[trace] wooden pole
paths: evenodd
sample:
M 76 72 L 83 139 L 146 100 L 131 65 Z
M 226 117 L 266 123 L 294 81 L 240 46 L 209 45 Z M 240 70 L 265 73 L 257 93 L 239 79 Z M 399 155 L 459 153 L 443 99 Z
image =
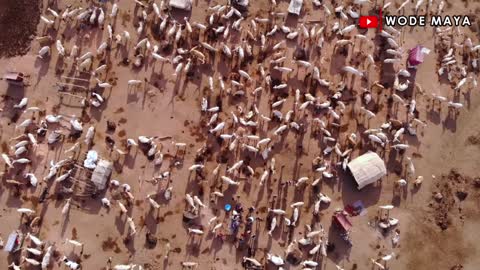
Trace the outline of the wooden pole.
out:
M 76 80 L 88 82 L 89 82 L 91 81 L 87 79 L 77 78 L 79 77 L 74 77 L 62 76 L 62 78 Z
M 57 82 L 56 85 L 59 86 L 66 86 L 77 87 L 82 89 L 86 91 L 88 91 L 88 88 L 84 86 L 74 84 L 66 83 Z
M 78 95 L 77 95 L 66 92 L 59 92 L 56 94 L 61 95 L 65 95 L 74 97 L 82 99 L 86 98 Z

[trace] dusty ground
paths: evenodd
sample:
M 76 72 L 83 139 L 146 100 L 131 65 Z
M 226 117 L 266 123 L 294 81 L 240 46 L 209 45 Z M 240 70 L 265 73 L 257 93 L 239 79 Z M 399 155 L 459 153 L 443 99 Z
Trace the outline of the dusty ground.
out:
M 180 269 L 178 262 L 188 260 L 200 262 L 200 269 L 241 269 L 240 262 L 246 251 L 236 249 L 231 237 L 223 242 L 208 235 L 202 238 L 188 238 L 181 216 L 185 207 L 184 193 L 204 191 L 203 202 L 209 201 L 210 186 L 219 186 L 208 174 L 205 181 L 198 181 L 186 169 L 193 163 L 196 150 L 206 143 L 212 153 L 207 163 L 207 171 L 212 171 L 216 160 L 226 159 L 230 165 L 236 160 L 231 153 L 218 153 L 218 142 L 204 134 L 207 129 L 199 124 L 206 119 L 199 114 L 199 105 L 209 74 L 228 76 L 223 62 L 216 58 L 213 71 L 208 65 L 200 66 L 191 82 L 176 81 L 169 76 L 174 72 L 169 64 L 149 63 L 139 71 L 119 64 L 125 52 L 112 50 L 108 63 L 112 68 L 107 79 L 115 84 L 112 90 L 105 91 L 106 105 L 88 110 L 89 124 L 96 126 L 95 149 L 105 158 L 115 160 L 119 157 L 105 150 L 105 136 L 111 136 L 120 145 L 123 139 L 141 136 L 172 136 L 174 141 L 188 142 L 188 150 L 184 158 L 184 165 L 174 168 L 171 183 L 161 182 L 158 187 L 144 181 L 159 171 L 165 171 L 175 160 L 175 151 L 169 140 L 164 140 L 162 152 L 172 154 L 160 169 L 154 167 L 141 151 L 134 151 L 116 161 L 112 178 L 131 184 L 137 202 L 131 214 L 137 224 L 144 224 L 134 241 L 125 242 L 125 216 L 120 217 L 118 207 L 108 211 L 101 207 L 98 199 L 79 200 L 65 222 L 60 213 L 63 202 L 52 195 L 43 205 L 36 202 L 43 187 L 24 189 L 20 196 L 4 183 L 0 188 L 1 221 L 0 233 L 3 239 L 21 225 L 15 208 L 21 206 L 34 208 L 43 215 L 40 237 L 57 243 L 59 252 L 80 258 L 84 269 L 103 269 L 109 256 L 116 263 L 132 262 L 142 264 L 148 269 Z M 429 125 L 418 134 L 418 138 L 407 137 L 408 143 L 414 147 L 408 150 L 408 156 L 413 156 L 418 175 L 424 175 L 425 181 L 418 190 L 411 186 L 399 193 L 393 190 L 393 182 L 402 177 L 403 158 L 392 151 L 381 153 L 388 163 L 389 173 L 381 183 L 358 192 L 349 177 L 341 175 L 337 181 L 321 183 L 321 191 L 333 199 L 332 204 L 323 210 L 319 220 L 312 219 L 312 198 L 304 198 L 307 205 L 301 213 L 301 222 L 290 236 L 277 230 L 270 240 L 266 234 L 268 229 L 265 221 L 259 221 L 256 230 L 258 251 L 255 258 L 261 259 L 266 251 L 282 255 L 288 239 L 300 239 L 304 232 L 304 224 L 322 224 L 329 231 L 330 239 L 336 246 L 318 269 L 335 269 L 334 263 L 348 269 L 371 269 L 370 259 L 394 251 L 397 257 L 388 263 L 389 269 L 462 269 L 478 269 L 480 236 L 475 232 L 480 225 L 479 192 L 474 185 L 474 178 L 479 177 L 478 164 L 480 157 L 477 139 L 480 129 L 480 96 L 477 88 L 459 98 L 468 105 L 458 116 L 451 116 L 445 108 L 433 108 L 428 94 L 437 93 L 453 99 L 452 86 L 438 81 L 436 73 L 436 52 L 432 51 L 418 70 L 415 79 L 427 94 L 416 96 L 419 115 Z M 263 164 L 255 159 L 251 164 L 257 175 L 236 190 L 227 189 L 225 199 L 209 205 L 213 209 L 202 211 L 202 224 L 216 213 L 227 219 L 221 209 L 225 203 L 240 200 L 245 207 L 256 205 L 259 217 L 266 218 L 266 209 L 277 195 L 274 206 L 285 209 L 292 202 L 311 192 L 311 187 L 296 192 L 280 184 L 304 175 L 312 177 L 311 160 L 319 151 L 319 146 L 309 130 L 303 137 L 290 132 L 274 149 L 279 171 L 262 189 L 257 183 Z M 31 50 L 26 56 L 0 59 L 0 73 L 9 70 L 19 70 L 30 75 L 31 86 L 21 89 L 9 87 L 1 81 L 2 96 L 1 139 L 3 144 L 19 132 L 14 129 L 26 116 L 12 114 L 12 106 L 24 96 L 29 97 L 29 105 L 43 107 L 50 113 L 55 109 L 60 114 L 82 114 L 75 98 L 58 99 L 54 85 L 72 70 L 71 60 L 59 61 L 55 52 L 48 61 L 42 61 L 35 56 L 41 46 L 33 41 Z M 365 215 L 351 218 L 354 228 L 352 233 L 353 247 L 349 249 L 330 227 L 332 211 L 361 199 L 369 212 Z M 393 204 L 398 207 L 391 211 L 391 215 L 400 219 L 400 246 L 392 247 L 390 234 L 382 234 L 372 225 L 378 213 L 376 205 Z M 34 153 L 35 166 L 29 169 L 41 177 L 47 173 L 50 160 L 64 157 L 63 151 L 71 146 L 71 141 L 49 150 L 44 143 Z M 405 29 L 401 46 L 410 48 L 419 43 L 433 49 L 433 29 Z M 89 39 L 68 30 L 64 42 L 68 49 L 74 44 L 93 50 L 101 43 L 103 34 L 93 29 Z M 330 43 L 321 53 L 326 60 L 333 59 L 335 64 L 320 67 L 332 81 L 340 81 L 339 67 L 345 59 L 334 52 Z M 144 199 L 147 194 L 162 190 L 173 184 L 173 199 L 169 202 L 161 201 L 162 208 L 156 214 Z M 133 33 L 132 23 L 134 10 L 131 1 L 122 1 L 118 2 L 122 10 L 117 19 L 117 27 L 126 27 Z M 203 21 L 207 3 L 198 0 L 194 5 L 191 21 Z M 458 6 L 447 5 L 448 14 L 475 13 L 476 2 L 465 8 L 460 1 Z M 249 7 L 252 16 L 265 14 L 268 2 L 255 2 Z M 62 242 L 67 238 L 73 238 L 85 243 L 83 254 Z M 147 229 L 159 238 L 158 245 L 152 249 L 145 244 L 145 233 Z M 394 112 L 384 107 L 369 126 L 377 126 L 384 122 L 386 114 Z M 145 86 L 138 90 L 127 89 L 127 79 L 146 80 Z M 230 112 L 243 100 L 222 100 L 223 111 Z M 320 20 L 323 13 L 307 4 L 308 18 Z M 366 130 L 363 124 L 350 119 L 347 131 Z M 271 93 L 264 92 L 259 110 L 267 111 Z M 293 86 L 300 85 L 306 74 L 301 71 L 288 82 Z M 118 127 L 112 135 L 106 132 L 106 120 L 116 121 Z M 0 266 L 3 270 L 14 259 L 1 252 Z M 171 242 L 172 252 L 168 260 L 163 260 L 165 242 Z M 371 82 L 378 79 L 380 71 L 379 67 L 369 73 Z M 44 24 L 39 24 L 36 36 L 45 34 Z M 435 192 L 442 192 L 443 198 L 439 202 L 432 197 Z M 478 44 L 478 39 L 467 29 L 461 29 Z M 404 119 L 406 111 L 403 107 L 397 113 L 397 118 Z M 371 50 L 374 46 L 364 45 L 353 51 Z M 278 10 L 286 10 L 288 2 L 279 2 Z M 289 42 L 288 56 L 293 54 L 295 43 Z M 60 0 L 56 9 L 63 10 L 67 4 Z M 383 93 L 374 94 L 374 99 L 383 99 Z M 351 112 L 350 105 L 345 113 L 347 120 Z M 114 197 L 111 191 L 106 191 L 105 197 Z M 468 193 L 466 197 L 457 195 L 459 191 Z M 362 82 L 356 81 L 353 88 L 358 88 Z M 369 29 L 368 36 L 373 37 L 375 32 Z M 54 270 L 64 267 L 56 263 Z
M 0 29 L 2 29 L 0 32 L 0 57 L 8 57 L 26 54 L 30 48 L 30 42 L 35 34 L 36 28 L 40 19 L 41 1 L 35 1 L 21 0 L 17 1 L 7 0 L 2 0 L 0 3 Z

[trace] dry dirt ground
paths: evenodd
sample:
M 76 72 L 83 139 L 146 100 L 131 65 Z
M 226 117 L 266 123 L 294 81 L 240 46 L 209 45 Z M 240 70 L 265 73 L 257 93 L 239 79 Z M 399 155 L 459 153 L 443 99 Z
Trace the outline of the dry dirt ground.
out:
M 218 153 L 218 142 L 206 136 L 205 119 L 199 113 L 199 105 L 209 74 L 228 76 L 223 62 L 216 58 L 213 70 L 209 65 L 200 66 L 190 82 L 176 81 L 170 76 L 173 72 L 170 65 L 150 62 L 138 71 L 120 63 L 125 52 L 112 50 L 108 63 L 111 67 L 108 80 L 116 85 L 102 94 L 108 101 L 100 109 L 92 108 L 83 115 L 75 98 L 59 98 L 54 84 L 72 71 L 71 61 L 60 61 L 52 46 L 53 56 L 44 61 L 35 57 L 41 45 L 34 41 L 26 55 L 0 59 L 0 73 L 10 70 L 18 70 L 30 75 L 31 85 L 22 90 L 0 82 L 1 106 L 3 110 L 0 120 L 2 151 L 8 151 L 8 139 L 20 133 L 15 128 L 25 117 L 12 112 L 12 106 L 24 96 L 29 97 L 29 105 L 45 108 L 47 113 L 76 114 L 89 119 L 84 125 L 95 125 L 96 131 L 94 148 L 103 157 L 115 160 L 119 157 L 105 149 L 105 137 L 110 136 L 120 145 L 125 139 L 141 136 L 172 136 L 174 141 L 188 142 L 183 165 L 174 169 L 170 183 L 162 182 L 156 187 L 144 181 L 159 171 L 163 171 L 177 160 L 170 140 L 164 140 L 162 152 L 169 153 L 161 169 L 155 168 L 141 151 L 134 151 L 116 161 L 112 178 L 131 184 L 136 201 L 130 214 L 141 228 L 134 241 L 123 241 L 128 227 L 117 206 L 108 211 L 101 207 L 98 199 L 78 200 L 65 221 L 60 214 L 63 202 L 51 192 L 48 201 L 38 205 L 38 198 L 44 186 L 24 190 L 19 194 L 6 185 L 4 177 L 0 190 L 0 233 L 4 241 L 10 232 L 22 226 L 15 209 L 21 206 L 34 208 L 43 216 L 40 238 L 56 243 L 57 250 L 81 261 L 84 269 L 104 269 L 109 256 L 116 263 L 133 262 L 144 265 L 146 269 L 180 269 L 179 262 L 187 260 L 200 262 L 200 269 L 242 269 L 240 262 L 246 251 L 236 249 L 231 237 L 224 242 L 207 235 L 202 239 L 188 237 L 181 216 L 185 207 L 184 194 L 189 192 L 209 194 L 214 181 L 210 175 L 202 183 L 186 170 L 193 163 L 196 150 L 206 143 L 212 153 L 207 162 L 207 171 L 212 171 L 216 161 L 227 157 L 229 165 L 236 160 L 227 153 Z M 349 177 L 341 175 L 338 181 L 321 183 L 320 190 L 333 199 L 332 204 L 323 210 L 319 220 L 312 219 L 312 199 L 302 195 L 311 193 L 311 188 L 296 192 L 280 184 L 303 175 L 312 177 L 311 162 L 321 149 L 310 133 L 301 136 L 291 133 L 274 147 L 279 172 L 262 188 L 256 182 L 264 164 L 252 162 L 258 176 L 235 191 L 227 190 L 224 199 L 210 205 L 211 210 L 203 210 L 201 218 L 203 224 L 218 212 L 222 220 L 227 219 L 221 209 L 225 203 L 240 200 L 245 207 L 257 206 L 258 216 L 265 219 L 267 207 L 271 205 L 286 209 L 291 202 L 305 199 L 307 205 L 301 213 L 301 223 L 288 237 L 278 229 L 271 239 L 265 221 L 259 221 L 256 230 L 258 250 L 256 256 L 260 261 L 266 251 L 282 255 L 287 241 L 303 237 L 305 224 L 322 224 L 329 232 L 330 240 L 337 245 L 318 269 L 335 269 L 334 263 L 349 269 L 373 269 L 369 259 L 393 252 L 397 255 L 388 264 L 389 269 L 408 270 L 460 269 L 475 270 L 480 263 L 480 236 L 477 232 L 480 225 L 480 194 L 474 180 L 480 176 L 478 135 L 480 130 L 480 95 L 477 88 L 459 98 L 467 106 L 456 116 L 432 106 L 429 94 L 434 93 L 453 98 L 451 86 L 438 80 L 436 73 L 436 52 L 432 51 L 417 71 L 416 80 L 427 94 L 416 97 L 420 120 L 425 120 L 428 126 L 418 133 L 418 139 L 409 136 L 408 143 L 413 146 L 406 154 L 414 158 L 416 174 L 425 176 L 424 184 L 417 190 L 410 185 L 401 192 L 393 190 L 393 182 L 404 176 L 400 171 L 406 160 L 392 151 L 381 153 L 388 163 L 389 173 L 380 184 L 357 191 Z M 330 227 L 331 216 L 334 210 L 361 199 L 369 212 L 365 215 L 351 218 L 354 228 L 352 233 L 353 247 L 348 248 Z M 390 214 L 399 219 L 400 245 L 392 247 L 391 233 L 383 234 L 373 225 L 378 214 L 377 205 L 392 204 L 397 206 Z M 65 157 L 63 151 L 71 146 L 72 141 L 50 149 L 42 143 L 33 156 L 35 166 L 28 169 L 41 177 L 47 173 L 49 161 Z M 71 28 L 63 37 L 67 49 L 78 43 L 84 51 L 97 49 L 105 34 L 93 29 L 88 39 Z M 433 29 L 404 28 L 402 46 L 409 49 L 419 43 L 434 48 Z M 115 26 L 134 32 L 132 22 L 135 17 L 132 1 L 120 0 L 121 11 Z M 162 201 L 159 212 L 151 211 L 145 195 L 164 190 L 169 185 L 173 185 L 173 199 L 169 202 Z M 338 67 L 344 59 L 333 52 L 333 44 L 327 44 L 323 52 L 325 58 L 334 60 L 330 67 L 322 67 L 331 81 L 339 81 Z M 446 10 L 450 14 L 477 14 L 478 3 L 449 1 Z M 4 47 L 6 39 L 0 38 L 3 55 L 22 54 L 30 43 L 17 39 L 22 45 Z M 191 21 L 204 21 L 207 2 L 195 1 Z M 270 5 L 267 1 L 251 1 L 250 14 L 263 16 Z M 350 106 L 345 114 L 349 132 L 367 128 L 348 117 L 352 114 Z M 319 20 L 324 14 L 308 3 L 305 18 Z M 145 244 L 145 233 L 147 229 L 160 239 L 153 250 Z M 127 89 L 127 80 L 134 78 L 146 81 L 145 87 L 137 90 Z M 5 269 L 10 262 L 19 259 L 2 252 L 0 256 L 0 269 Z M 83 252 L 64 243 L 65 238 L 77 239 L 85 244 Z M 223 99 L 222 105 L 227 113 L 243 101 Z M 384 108 L 369 125 L 376 126 L 384 122 L 387 112 Z M 37 36 L 48 34 L 56 39 L 58 34 L 47 31 L 42 23 L 37 28 Z M 289 83 L 299 86 L 306 75 L 300 71 Z M 263 93 L 260 110 L 268 110 L 269 93 Z M 114 121 L 118 126 L 115 132 L 107 133 L 106 120 Z M 169 259 L 164 259 L 164 245 L 167 241 L 173 246 Z M 461 30 L 478 45 L 477 34 L 467 29 Z M 58 1 L 54 7 L 62 11 L 70 1 Z M 31 13 L 27 22 L 38 24 L 38 13 Z M 12 22 L 7 15 L 0 8 L 1 22 Z M 22 28 L 21 35 L 26 41 L 33 32 Z M 379 80 L 379 68 L 371 72 L 371 81 Z M 296 45 L 289 42 L 287 54 L 292 55 Z M 286 10 L 288 3 L 280 0 L 278 10 Z M 400 119 L 405 118 L 406 110 L 402 107 L 397 113 Z M 371 50 L 373 46 L 364 45 L 354 51 Z M 103 195 L 110 198 L 116 196 L 110 190 Z M 375 100 L 383 98 L 383 93 L 375 93 Z M 0 1 L 1 7 L 14 1 Z M 442 194 L 442 199 L 433 199 L 436 193 Z M 373 37 L 375 32 L 371 29 L 366 35 Z M 63 269 L 59 262 L 52 269 Z M 202 200 L 209 201 L 208 195 L 204 195 Z M 360 87 L 358 81 L 353 87 Z
M 0 57 L 8 57 L 26 54 L 30 48 L 30 42 L 35 34 L 40 17 L 40 12 L 42 5 L 42 1 L 16 0 L 0 0 Z

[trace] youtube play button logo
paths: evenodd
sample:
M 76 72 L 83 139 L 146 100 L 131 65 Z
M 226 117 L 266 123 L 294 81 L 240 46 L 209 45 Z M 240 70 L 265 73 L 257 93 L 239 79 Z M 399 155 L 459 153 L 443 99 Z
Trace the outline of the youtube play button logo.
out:
M 378 26 L 378 17 L 374 16 L 361 16 L 359 19 L 359 26 L 362 28 L 377 28 Z

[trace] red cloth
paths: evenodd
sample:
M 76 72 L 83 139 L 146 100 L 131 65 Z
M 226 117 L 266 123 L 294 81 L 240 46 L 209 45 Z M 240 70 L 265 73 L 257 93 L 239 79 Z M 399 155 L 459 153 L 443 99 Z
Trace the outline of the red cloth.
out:
M 416 47 L 410 50 L 409 56 L 408 60 L 410 65 L 415 66 L 419 64 L 423 63 L 424 59 L 424 53 L 422 52 L 422 48 L 424 48 L 420 45 L 417 45 Z
M 352 207 L 354 206 L 348 205 L 346 207 L 345 205 L 344 211 L 345 211 L 351 216 L 353 216 L 355 213 L 355 209 Z

